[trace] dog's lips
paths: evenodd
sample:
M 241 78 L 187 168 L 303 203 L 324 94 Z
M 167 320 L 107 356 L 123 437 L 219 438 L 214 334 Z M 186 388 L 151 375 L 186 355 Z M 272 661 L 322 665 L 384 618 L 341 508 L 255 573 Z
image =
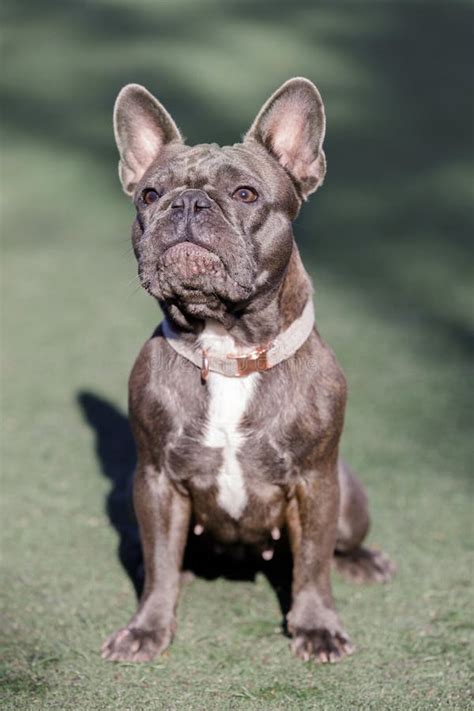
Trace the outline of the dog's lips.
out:
M 190 312 L 190 305 L 199 304 L 209 313 L 209 317 L 218 310 L 226 311 L 229 304 L 239 304 L 248 298 L 252 288 L 251 280 L 245 278 L 246 274 L 230 267 L 225 258 L 203 245 L 194 241 L 179 241 L 158 254 L 153 249 L 139 257 L 139 271 L 141 284 L 149 294 L 163 302 L 179 303 L 182 308 Z M 193 318 L 198 316 L 193 310 Z M 242 275 L 242 280 L 238 279 Z
M 201 275 L 210 275 L 224 272 L 224 266 L 219 256 L 213 252 L 201 246 L 191 242 L 180 242 L 166 250 L 161 257 L 159 267 L 167 270 L 170 269 L 177 275 L 186 280 L 195 278 Z

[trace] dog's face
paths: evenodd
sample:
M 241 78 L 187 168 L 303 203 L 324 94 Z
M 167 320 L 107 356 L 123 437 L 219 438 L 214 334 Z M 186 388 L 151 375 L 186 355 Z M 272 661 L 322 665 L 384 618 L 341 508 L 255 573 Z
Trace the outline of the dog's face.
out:
M 283 279 L 293 246 L 292 223 L 303 199 L 320 185 L 324 177 L 325 161 L 322 145 L 325 124 L 323 105 L 317 89 L 305 79 L 294 79 L 283 85 L 266 103 L 242 143 L 222 148 L 214 144 L 186 147 L 174 122 L 160 103 L 142 87 L 130 84 L 122 90 L 116 102 L 114 124 L 120 156 L 119 172 L 125 192 L 133 196 L 137 214 L 133 229 L 133 244 L 139 267 L 140 280 L 145 289 L 159 300 L 172 318 L 186 328 L 192 321 L 213 318 L 227 325 L 243 310 L 272 297 Z

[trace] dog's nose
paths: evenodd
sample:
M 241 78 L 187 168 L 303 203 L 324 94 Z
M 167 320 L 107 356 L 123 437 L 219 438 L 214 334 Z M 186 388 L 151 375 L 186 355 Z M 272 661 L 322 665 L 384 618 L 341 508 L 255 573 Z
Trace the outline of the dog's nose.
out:
M 211 200 L 203 190 L 195 189 L 186 189 L 175 198 L 172 203 L 171 206 L 179 215 L 187 219 L 191 219 L 203 210 L 211 208 L 212 206 Z

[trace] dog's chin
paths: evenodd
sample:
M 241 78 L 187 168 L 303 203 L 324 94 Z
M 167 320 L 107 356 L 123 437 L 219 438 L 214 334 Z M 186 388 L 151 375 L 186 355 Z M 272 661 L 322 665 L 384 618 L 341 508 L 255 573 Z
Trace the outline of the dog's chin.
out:
M 158 273 L 166 274 L 168 273 L 181 281 L 184 285 L 188 285 L 193 289 L 200 284 L 201 280 L 205 282 L 213 277 L 219 278 L 225 270 L 221 258 L 215 253 L 204 247 L 194 243 L 185 241 L 174 245 L 166 250 L 161 256 L 158 263 Z
M 147 292 L 169 307 L 172 312 L 178 309 L 187 317 L 191 319 L 203 320 L 211 318 L 225 322 L 229 312 L 248 300 L 252 292 L 252 284 L 242 285 L 233 278 L 218 255 L 203 247 L 189 242 L 182 242 L 166 250 L 154 265 L 144 265 L 140 270 L 141 283 Z

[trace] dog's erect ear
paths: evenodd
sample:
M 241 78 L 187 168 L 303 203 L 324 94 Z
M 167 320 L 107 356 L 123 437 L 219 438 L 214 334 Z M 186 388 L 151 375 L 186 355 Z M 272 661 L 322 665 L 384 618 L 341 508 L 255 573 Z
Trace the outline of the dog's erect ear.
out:
M 128 195 L 132 195 L 137 184 L 148 168 L 157 157 L 164 146 L 169 143 L 183 140 L 179 131 L 174 121 L 159 101 L 142 86 L 135 84 L 128 84 L 120 92 L 116 100 L 114 108 L 114 130 L 117 146 L 120 154 L 119 175 L 124 190 Z
M 325 116 L 323 103 L 320 95 L 314 84 L 305 78 L 293 78 L 282 85 L 264 105 L 245 137 L 245 141 L 257 140 L 270 152 L 291 175 L 298 187 L 303 198 L 305 198 L 322 184 L 326 170 L 326 162 L 322 145 L 325 133 Z

